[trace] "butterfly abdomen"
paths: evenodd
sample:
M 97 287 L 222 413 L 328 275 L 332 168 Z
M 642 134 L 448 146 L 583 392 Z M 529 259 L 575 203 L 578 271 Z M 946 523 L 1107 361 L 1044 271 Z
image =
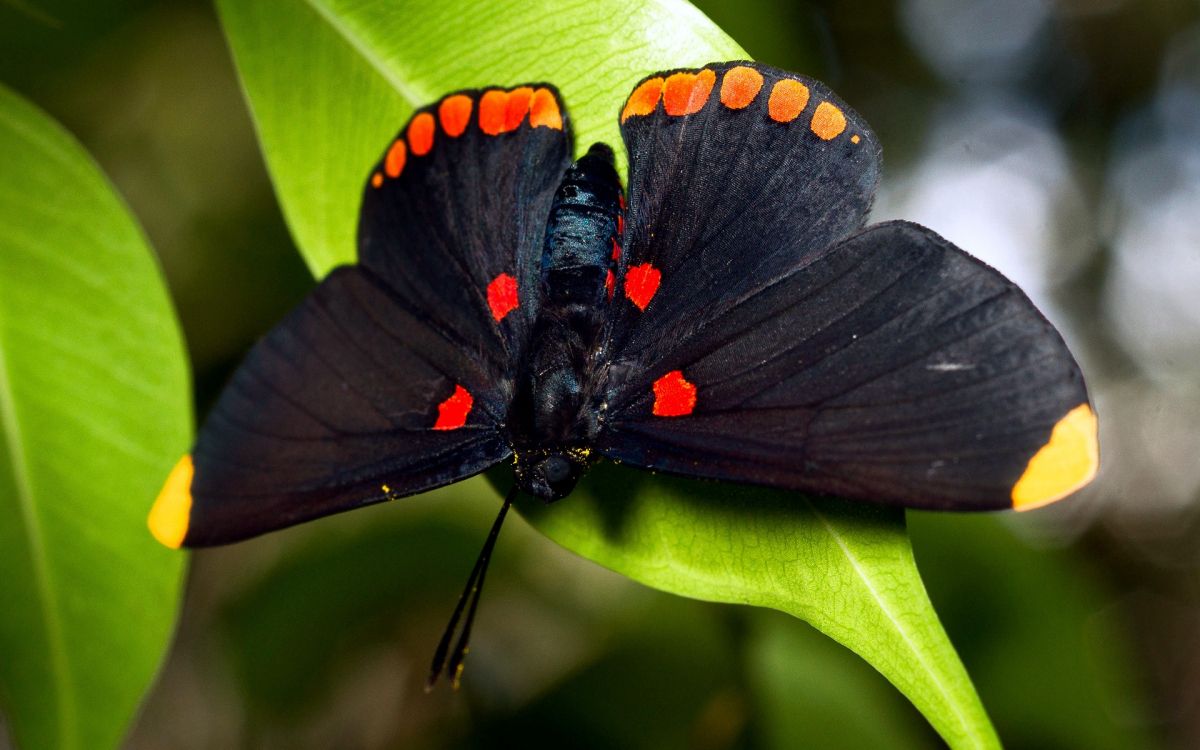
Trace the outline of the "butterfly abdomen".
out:
M 571 453 L 586 449 L 599 431 L 599 410 L 595 402 L 607 312 L 621 209 L 621 190 L 610 147 L 598 143 L 566 171 L 554 197 L 548 217 L 541 264 L 541 304 L 534 325 L 529 358 L 523 370 L 509 420 L 519 465 L 524 457 L 558 456 L 577 470 L 584 468 Z M 520 476 L 534 473 L 518 467 L 518 479 L 526 490 L 540 496 L 560 495 L 522 481 Z
M 553 200 L 548 220 L 542 260 L 542 303 L 548 308 L 580 305 L 599 312 L 603 309 L 606 276 L 612 265 L 612 247 L 617 234 L 620 211 L 621 188 L 613 163 L 613 153 L 607 145 L 597 143 L 567 170 Z

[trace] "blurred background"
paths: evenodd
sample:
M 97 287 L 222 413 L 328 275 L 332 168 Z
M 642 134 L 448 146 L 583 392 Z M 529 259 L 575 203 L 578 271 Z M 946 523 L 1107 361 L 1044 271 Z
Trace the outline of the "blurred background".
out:
M 757 59 L 823 79 L 872 123 L 885 148 L 885 173 L 874 219 L 905 217 L 928 225 L 1017 280 L 1062 331 L 1086 372 L 1101 421 L 1103 465 L 1099 480 L 1072 500 L 1036 514 L 978 517 L 909 513 L 914 549 L 933 600 L 1008 748 L 1200 748 L 1200 76 L 1200 3 L 1185 0 L 704 0 L 696 3 Z M 508 523 L 492 568 L 462 692 L 421 693 L 428 659 L 495 511 L 494 493 L 473 482 L 194 556 L 177 641 L 128 739 L 129 748 L 324 748 L 564 746 L 606 748 L 939 747 L 937 737 L 894 688 L 856 657 L 798 621 L 777 613 L 694 602 L 651 591 L 563 551 L 519 521 Z M 127 199 L 159 254 L 188 339 L 201 415 L 248 346 L 313 285 L 283 225 L 214 11 L 208 2 L 0 0 L 0 79 L 48 110 L 84 142 Z

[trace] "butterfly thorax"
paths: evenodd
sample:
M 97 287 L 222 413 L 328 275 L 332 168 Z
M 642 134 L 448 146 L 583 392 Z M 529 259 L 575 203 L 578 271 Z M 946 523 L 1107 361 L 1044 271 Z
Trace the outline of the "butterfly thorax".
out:
M 621 192 L 611 149 L 598 143 L 566 171 L 550 208 L 541 265 L 540 307 L 534 324 L 529 357 L 518 381 L 518 393 L 510 413 L 517 482 L 523 490 L 550 502 L 568 494 L 587 468 L 589 446 L 599 430 L 601 383 L 609 278 L 620 212 Z

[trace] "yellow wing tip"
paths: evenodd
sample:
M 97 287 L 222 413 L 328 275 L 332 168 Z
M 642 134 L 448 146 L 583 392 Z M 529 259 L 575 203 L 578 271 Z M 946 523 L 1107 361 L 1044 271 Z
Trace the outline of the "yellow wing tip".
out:
M 180 548 L 187 534 L 192 501 L 190 490 L 194 472 L 194 468 L 191 455 L 184 455 L 177 463 L 168 476 L 147 518 L 147 524 L 154 537 L 163 545 L 173 549 Z
M 1098 427 L 1096 416 L 1088 404 L 1084 403 L 1074 408 L 1055 424 L 1050 438 L 1029 461 L 1023 473 L 1011 490 L 1013 508 L 1019 511 L 1031 510 L 1060 500 L 1091 482 L 1099 468 Z

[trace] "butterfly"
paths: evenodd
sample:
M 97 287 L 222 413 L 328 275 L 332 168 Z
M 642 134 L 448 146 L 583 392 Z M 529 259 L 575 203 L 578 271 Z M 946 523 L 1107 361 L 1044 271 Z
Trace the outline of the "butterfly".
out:
M 899 220 L 864 226 L 880 174 L 880 145 L 865 121 L 821 82 L 744 60 L 653 74 L 637 84 L 618 114 L 630 170 L 624 191 L 609 146 L 597 143 L 576 161 L 568 112 L 551 84 L 459 91 L 415 112 L 370 171 L 362 193 L 357 264 L 337 268 L 248 354 L 208 416 L 192 452 L 175 466 L 149 516 L 152 533 L 170 547 L 225 544 L 326 515 L 443 486 L 508 461 L 515 478 L 435 656 L 430 685 L 443 671 L 458 679 L 490 552 L 517 491 L 551 502 L 564 498 L 600 457 L 654 471 L 755 484 L 909 507 L 957 510 L 1027 509 L 1053 502 L 1091 481 L 1098 467 L 1097 423 L 1079 367 L 1056 330 L 1012 282 L 925 227 Z M 462 634 L 451 650 L 452 633 L 465 615 Z

